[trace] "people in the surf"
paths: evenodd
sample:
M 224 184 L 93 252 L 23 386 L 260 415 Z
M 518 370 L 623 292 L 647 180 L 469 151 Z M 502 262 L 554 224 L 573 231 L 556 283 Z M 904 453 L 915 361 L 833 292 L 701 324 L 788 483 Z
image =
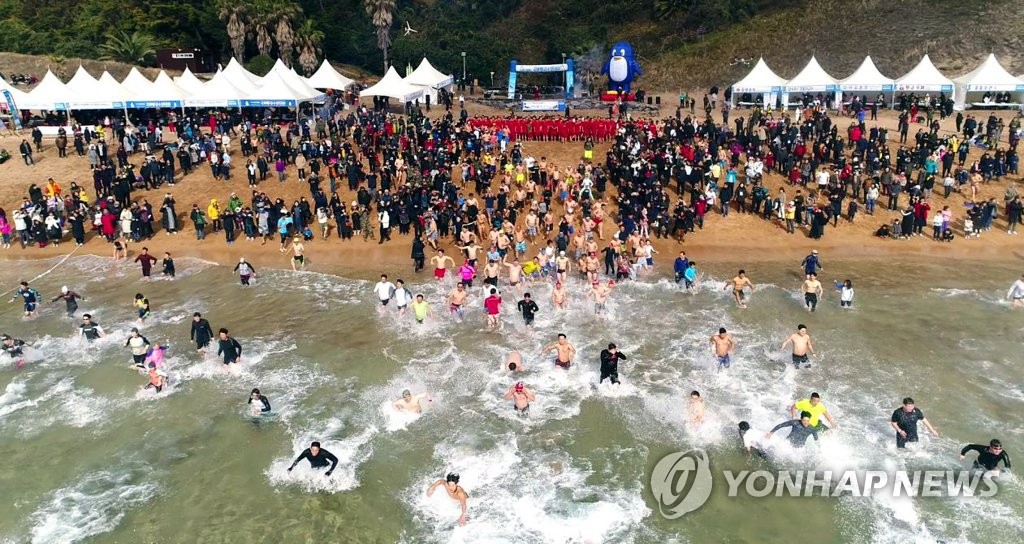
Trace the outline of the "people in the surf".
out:
M 844 308 L 848 308 L 852 307 L 855 293 L 852 282 L 851 280 L 847 279 L 842 282 L 834 279 L 834 284 L 836 288 L 840 293 L 840 306 Z
M 618 360 L 627 360 L 628 358 L 625 354 L 620 352 L 615 343 L 608 343 L 607 349 L 600 351 L 600 375 L 599 384 L 603 382 L 605 379 L 609 379 L 612 384 L 618 385 L 620 382 L 618 378 Z
M 92 320 L 91 314 L 83 314 L 83 318 L 82 322 L 79 326 L 79 332 L 80 336 L 85 337 L 90 343 L 97 339 L 102 338 L 105 334 L 102 328 L 99 324 Z
M 792 417 L 795 418 L 800 414 L 807 413 L 811 414 L 810 425 L 820 431 L 833 430 L 837 430 L 838 425 L 835 419 L 821 400 L 819 393 L 813 391 L 809 398 L 800 400 L 794 403 L 790 408 Z M 828 421 L 828 426 L 825 428 L 822 418 Z
M 465 525 L 467 518 L 467 509 L 468 493 L 459 485 L 460 477 L 457 473 L 448 473 L 444 479 L 438 480 L 429 486 L 426 493 L 429 498 L 438 486 L 443 486 L 449 497 L 459 503 L 461 510 L 461 514 L 458 520 L 458 525 Z
M 433 315 L 433 312 L 429 305 L 426 301 L 423 294 L 417 294 L 415 300 L 411 305 L 416 323 L 423 324 L 428 315 Z
M 513 351 L 507 354 L 502 364 L 502 369 L 514 373 L 521 372 L 525 370 L 523 359 L 519 351 Z
M 318 469 L 330 467 L 324 474 L 327 477 L 331 476 L 338 463 L 338 458 L 327 450 L 322 448 L 320 442 L 313 441 L 310 447 L 304 450 L 293 462 L 286 471 L 291 472 L 298 463 L 303 460 L 307 460 L 313 469 Z
M 141 268 L 143 278 L 146 282 L 151 280 L 152 267 L 158 260 L 150 254 L 148 247 L 143 247 L 141 252 L 134 261 L 139 263 Z
M 939 434 L 925 417 L 920 408 L 916 407 L 913 398 L 907 397 L 902 400 L 902 406 L 893 411 L 890 423 L 896 434 L 896 438 L 897 448 L 905 448 L 907 443 L 914 443 L 918 442 L 918 433 L 917 428 L 918 422 L 922 423 L 934 437 L 939 437 Z
M 823 269 L 820 259 L 818 255 L 818 250 L 815 249 L 801 261 L 801 265 L 804 269 L 805 275 L 817 275 L 818 271 Z
M 430 263 L 434 266 L 434 276 L 437 281 L 443 281 L 446 275 L 449 263 L 454 267 L 455 263 L 454 259 L 446 255 L 443 249 L 438 249 L 437 254 L 430 259 Z
M 736 342 L 732 335 L 728 333 L 726 328 L 720 326 L 718 334 L 710 336 L 710 343 L 713 355 L 717 358 L 717 368 L 719 371 L 725 368 L 729 368 L 731 364 L 731 355 L 735 353 Z
M 746 296 L 745 289 L 749 288 L 752 293 L 755 287 L 751 280 L 745 275 L 745 270 L 738 270 L 737 275 L 726 283 L 726 291 L 731 287 L 734 300 L 739 308 L 743 309 L 747 308 L 745 301 Z
M 392 407 L 397 411 L 417 414 L 422 413 L 421 401 L 425 400 L 429 403 L 434 402 L 429 392 L 414 394 L 408 389 L 402 391 L 402 398 L 399 399 L 392 403 Z
M 780 349 L 785 349 L 787 346 L 792 345 L 792 363 L 795 368 L 810 368 L 811 364 L 809 360 L 809 356 L 815 356 L 816 354 L 810 337 L 804 324 L 799 324 L 797 328 L 797 332 L 791 335 L 785 340 Z
M 686 255 L 686 251 L 680 251 L 679 254 L 675 260 L 673 265 L 673 269 L 675 278 L 675 283 L 678 284 L 682 282 L 685 278 L 685 274 L 690 262 Z
M 802 289 L 804 296 L 805 305 L 808 312 L 814 312 L 819 301 L 819 297 L 823 296 L 823 289 L 821 284 L 816 275 L 812 273 L 806 275 L 802 285 Z
M 164 360 L 168 346 L 157 344 L 149 348 L 144 361 L 144 365 L 148 368 L 153 363 L 158 369 L 162 369 L 164 365 Z
M 234 267 L 233 271 L 238 272 L 241 285 L 246 286 L 250 286 L 250 281 L 255 275 L 255 270 L 253 266 L 246 261 L 245 257 L 240 257 L 239 263 Z
M 517 382 L 508 389 L 503 398 L 506 400 L 513 400 L 513 408 L 519 415 L 524 416 L 528 415 L 531 402 L 536 400 L 535 394 L 521 382 Z
M 984 476 L 997 476 L 1000 472 L 998 466 L 1001 461 L 1007 471 L 1011 468 L 1010 458 L 1003 448 L 1000 440 L 996 439 L 992 439 L 987 446 L 979 444 L 969 444 L 963 447 L 960 452 L 959 458 L 962 462 L 968 453 L 972 451 L 978 453 L 978 457 L 973 461 L 973 468 L 985 471 Z
M 300 236 L 295 236 L 287 250 L 286 253 L 292 253 L 291 265 L 294 272 L 300 269 L 305 269 L 306 264 L 306 260 L 304 256 L 304 245 Z
M 683 278 L 685 285 L 685 289 L 691 294 L 695 294 L 697 291 L 696 281 L 697 283 L 697 269 L 695 261 L 690 261 L 684 273 Z
M 9 355 L 17 368 L 21 368 L 25 365 L 24 354 L 24 349 L 27 344 L 24 340 L 14 338 L 7 334 L 2 334 L 2 342 L 0 342 L 0 348 L 5 354 Z
M 404 317 L 408 310 L 409 306 L 413 302 L 414 298 L 411 292 L 406 288 L 403 279 L 398 279 L 395 283 L 395 289 L 392 296 L 396 303 L 400 317 Z
M 175 278 L 176 272 L 174 261 L 169 252 L 165 252 L 162 262 L 163 269 L 162 270 L 162 274 L 165 279 L 172 280 Z
M 125 347 L 130 348 L 134 365 L 138 368 L 145 368 L 144 364 L 149 348 L 151 345 L 149 341 L 145 336 L 141 335 L 137 327 L 133 327 L 125 343 Z
M 762 458 L 767 456 L 769 445 L 768 441 L 764 438 L 767 433 L 752 428 L 747 421 L 741 421 L 738 425 L 740 435 L 745 452 L 756 454 Z
M 788 438 L 791 445 L 796 448 L 800 448 L 804 447 L 808 438 L 813 437 L 817 442 L 819 429 L 810 425 L 811 414 L 807 412 L 801 412 L 799 419 L 785 421 L 775 426 L 773 429 L 764 435 L 766 440 L 770 439 L 775 432 L 787 428 L 791 429 Z
M 500 327 L 500 310 L 502 299 L 496 288 L 491 287 L 489 291 L 489 296 L 484 299 L 484 305 L 486 317 L 487 330 L 495 330 Z
M 1007 293 L 1006 298 L 1011 301 L 1013 306 L 1017 308 L 1024 308 L 1024 275 L 1012 283 Z
M 382 274 L 379 282 L 376 283 L 373 289 L 374 292 L 377 296 L 382 306 L 386 306 L 394 296 L 396 286 L 388 280 L 387 274 Z
M 567 336 L 563 333 L 559 333 L 556 342 L 550 344 L 544 348 L 544 354 L 555 350 L 556 354 L 554 360 L 554 364 L 559 367 L 568 370 L 571 366 L 576 353 L 576 349 L 573 344 L 567 340 Z
M 539 311 L 539 308 L 535 301 L 533 301 L 529 292 L 523 294 L 523 299 L 517 303 L 517 309 L 522 315 L 524 323 L 527 327 L 532 327 L 535 318 L 535 314 Z
M 144 389 L 153 389 L 156 393 L 160 393 L 167 384 L 167 374 L 163 369 L 159 368 L 157 364 L 149 362 L 147 374 L 148 382 L 144 387 Z
M 229 368 L 231 364 L 240 365 L 241 361 L 242 347 L 238 341 L 229 335 L 228 329 L 224 328 L 220 328 L 218 334 L 218 348 L 217 355 L 223 357 L 223 364 L 225 369 Z
M 251 415 L 257 415 L 269 413 L 272 408 L 269 400 L 266 396 L 262 394 L 259 388 L 253 388 L 247 401 L 247 403 L 250 407 Z
M 561 281 L 556 281 L 551 295 L 552 305 L 555 309 L 566 310 L 568 307 L 568 293 Z
M 687 422 L 693 429 L 701 426 L 704 420 L 706 411 L 705 403 L 699 392 L 695 390 L 691 392 L 687 408 L 689 418 Z
M 605 311 L 607 301 L 615 285 L 614 280 L 609 280 L 606 284 L 602 284 L 598 281 L 594 280 L 591 287 L 592 287 L 587 296 L 588 299 L 592 298 L 594 301 L 594 309 L 595 315 L 603 315 Z
M 24 317 L 31 318 L 36 316 L 38 303 L 42 300 L 42 295 L 35 289 L 29 286 L 29 282 L 22 281 L 16 291 L 14 296 L 10 299 L 9 303 L 21 298 L 23 302 L 24 313 Z
M 151 315 L 151 308 L 149 300 L 141 293 L 137 293 L 134 298 L 133 305 L 137 312 L 138 320 L 138 324 L 140 325 L 144 324 L 145 320 Z
M 468 292 L 465 287 L 461 282 L 456 284 L 455 288 L 448 294 L 447 302 L 449 306 L 450 314 L 454 316 L 460 321 L 464 320 L 465 316 L 465 307 L 468 297 Z
M 205 355 L 205 350 L 209 347 L 214 335 L 212 328 L 208 320 L 204 318 L 200 312 L 195 312 L 192 319 L 190 335 L 190 340 L 195 341 L 197 353 L 201 355 Z
M 65 300 L 67 317 L 70 318 L 74 318 L 74 314 L 77 312 L 78 308 L 77 300 L 86 300 L 81 295 L 65 286 L 61 286 L 61 294 L 51 300 L 52 303 L 62 299 Z

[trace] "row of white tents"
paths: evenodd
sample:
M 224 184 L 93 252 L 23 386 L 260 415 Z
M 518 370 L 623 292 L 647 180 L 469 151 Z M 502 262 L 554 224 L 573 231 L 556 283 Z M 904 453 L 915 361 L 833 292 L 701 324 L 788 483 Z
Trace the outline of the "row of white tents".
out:
M 234 58 L 205 83 L 187 69 L 181 76 L 172 78 L 163 70 L 152 82 L 134 67 L 124 80 L 119 82 L 106 71 L 96 79 L 81 66 L 66 84 L 49 70 L 35 88 L 27 92 L 14 88 L 0 79 L 0 90 L 9 90 L 18 109 L 57 111 L 80 110 L 207 107 L 295 107 L 302 102 L 323 102 L 326 96 L 320 89 L 344 89 L 354 82 L 350 79 L 339 73 L 325 60 L 318 70 L 308 78 L 301 76 L 279 60 L 265 76 L 258 76 L 247 70 Z
M 0 90 L 10 91 L 18 109 L 56 111 L 109 109 L 188 108 L 294 107 L 305 102 L 323 103 L 326 99 L 322 89 L 344 90 L 354 82 L 338 72 L 325 60 L 316 72 L 308 78 L 299 75 L 279 59 L 265 76 L 254 75 L 233 58 L 208 81 L 202 81 L 187 69 L 182 75 L 172 78 L 163 70 L 152 82 L 134 67 L 124 80 L 119 82 L 107 71 L 95 79 L 81 66 L 66 84 L 49 70 L 35 88 L 27 92 L 15 88 L 0 79 Z M 362 96 L 389 96 L 404 101 L 413 101 L 429 95 L 436 100 L 437 90 L 453 84 L 453 77 L 436 70 L 425 57 L 417 69 L 404 79 L 392 67 L 380 81 L 361 92 Z
M 732 86 L 732 99 L 745 94 L 751 95 L 753 102 L 773 107 L 779 99 L 785 109 L 788 105 L 790 95 L 835 93 L 836 103 L 840 103 L 843 92 L 858 93 L 889 93 L 894 96 L 896 92 L 939 93 L 952 94 L 955 109 L 963 109 L 970 98 L 978 99 L 980 94 L 986 92 L 997 93 L 1010 92 L 1014 97 L 1014 104 L 1021 104 L 1024 93 L 1024 75 L 1014 78 L 991 53 L 975 70 L 954 79 L 947 78 L 933 65 L 927 53 L 919 63 L 902 77 L 895 79 L 884 76 L 876 67 L 870 56 L 866 57 L 858 69 L 845 79 L 837 79 L 828 74 L 813 56 L 805 67 L 791 79 L 782 78 L 769 68 L 762 57 L 746 76 Z

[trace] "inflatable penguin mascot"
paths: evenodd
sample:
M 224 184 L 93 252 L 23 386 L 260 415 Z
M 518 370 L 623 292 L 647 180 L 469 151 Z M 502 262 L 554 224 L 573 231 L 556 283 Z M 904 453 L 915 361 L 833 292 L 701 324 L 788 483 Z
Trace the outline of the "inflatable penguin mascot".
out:
M 631 84 L 634 79 L 643 74 L 639 64 L 635 59 L 632 47 L 628 42 L 622 41 L 614 44 L 611 51 L 611 55 L 604 65 L 601 73 L 608 75 L 609 90 L 630 94 Z

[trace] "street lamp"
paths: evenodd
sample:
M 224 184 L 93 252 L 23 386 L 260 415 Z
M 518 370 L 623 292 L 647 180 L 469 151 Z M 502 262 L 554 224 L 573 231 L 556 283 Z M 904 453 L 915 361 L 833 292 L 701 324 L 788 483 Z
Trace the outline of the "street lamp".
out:
M 463 68 L 462 86 L 465 87 L 466 79 L 466 57 L 467 53 L 463 50 L 461 53 Z

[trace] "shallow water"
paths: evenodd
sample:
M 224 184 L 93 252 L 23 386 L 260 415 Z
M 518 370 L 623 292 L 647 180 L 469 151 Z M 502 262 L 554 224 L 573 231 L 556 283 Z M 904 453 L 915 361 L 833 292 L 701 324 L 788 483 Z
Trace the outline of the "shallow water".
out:
M 758 286 L 746 311 L 736 309 L 721 283 L 734 269 L 724 265 L 708 270 L 700 294 L 687 295 L 665 280 L 619 285 L 609 302 L 607 316 L 595 319 L 579 284 L 572 284 L 574 303 L 567 313 L 548 310 L 549 286 L 531 288 L 542 307 L 534 331 L 524 330 L 507 293 L 501 333 L 486 333 L 478 294 L 463 324 L 450 320 L 441 302 L 448 289 L 426 278 L 406 278 L 413 292 L 424 292 L 436 314 L 423 326 L 375 303 L 370 284 L 317 273 L 265 272 L 246 290 L 227 269 L 200 261 L 180 260 L 178 280 L 141 283 L 136 268 L 95 257 L 74 257 L 32 285 L 51 298 L 65 283 L 87 297 L 80 311 L 91 312 L 110 337 L 90 345 L 76 337 L 76 322 L 65 319 L 62 303 L 43 305 L 39 318 L 22 321 L 17 303 L 0 308 L 4 331 L 31 342 L 27 365 L 18 371 L 5 357 L 0 368 L 0 487 L 10 507 L 0 510 L 0 542 L 491 542 L 889 542 L 1012 542 L 1024 535 L 1024 492 L 1014 476 L 1004 478 L 998 495 L 990 499 L 727 498 L 720 477 L 707 505 L 677 521 L 663 519 L 645 482 L 653 466 L 666 453 L 698 447 L 708 450 L 714 471 L 760 467 L 740 452 L 735 424 L 743 418 L 762 430 L 786 419 L 790 403 L 817 390 L 840 423 L 839 431 L 798 453 L 783 447 L 774 463 L 783 468 L 834 469 L 957 468 L 960 445 L 1000 437 L 1013 457 L 1024 439 L 1024 371 L 1018 366 L 1024 316 L 1000 300 L 1017 269 L 999 264 L 833 263 L 822 280 L 852 278 L 858 293 L 853 310 L 839 310 L 837 293 L 829 290 L 817 313 L 808 316 L 797 292 L 799 270 L 746 266 Z M 141 330 L 153 342 L 167 343 L 172 385 L 159 395 L 139 391 L 147 379 L 134 370 L 123 342 L 135 319 L 130 303 L 136 291 L 149 297 L 155 314 Z M 191 312 L 201 310 L 215 328 L 227 327 L 244 346 L 242 369 L 226 374 L 214 357 L 199 358 L 188 339 Z M 922 432 L 921 446 L 907 454 L 896 452 L 887 416 L 909 394 L 943 435 L 939 439 Z M 527 419 L 516 416 L 501 397 L 514 380 L 499 369 L 503 354 L 520 348 L 528 366 L 521 378 L 538 396 Z M 810 370 L 794 371 L 779 346 L 797 323 L 807 323 L 821 355 Z M 470 497 L 470 523 L 457 528 L 458 507 L 440 491 L 427 499 L 426 486 L 449 471 L 459 472 Z M 330 479 L 301 465 L 288 474 L 291 459 L 314 439 L 342 460 Z M 720 326 L 728 327 L 740 345 L 730 369 L 716 373 L 706 340 Z M 612 340 L 630 357 L 620 364 L 621 386 L 598 385 L 597 352 Z M 569 373 L 553 368 L 541 349 L 564 331 L 580 352 Z M 0 286 L 11 287 L 56 265 L 56 261 L 0 263 Z M 388 407 L 405 388 L 434 394 L 420 418 L 399 417 Z M 708 402 L 708 418 L 699 430 L 685 425 L 685 397 L 696 388 Z M 244 402 L 251 387 L 260 387 L 275 407 L 272 416 L 252 419 Z

